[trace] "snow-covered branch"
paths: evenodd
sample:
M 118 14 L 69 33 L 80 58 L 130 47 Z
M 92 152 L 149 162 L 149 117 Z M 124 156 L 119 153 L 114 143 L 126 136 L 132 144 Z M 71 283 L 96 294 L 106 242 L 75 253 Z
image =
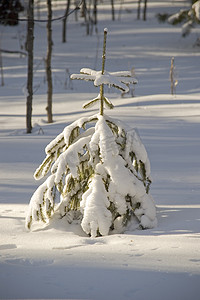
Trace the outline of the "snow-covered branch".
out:
M 190 33 L 191 29 L 195 27 L 196 24 L 200 24 L 200 0 L 198 0 L 192 5 L 190 9 L 186 10 L 181 10 L 175 14 L 174 14 L 168 18 L 168 22 L 173 25 L 176 25 L 180 23 L 183 23 L 182 28 L 182 34 L 184 37 L 188 35 Z
M 73 74 L 71 75 L 71 79 L 76 79 L 88 81 L 94 81 L 94 86 L 99 86 L 103 84 L 115 87 L 115 88 L 119 89 L 124 92 L 128 92 L 129 91 L 129 87 L 127 86 L 131 83 L 136 85 L 137 81 L 134 77 L 133 78 L 131 72 L 127 71 L 115 72 L 110 72 L 110 73 L 106 71 L 102 75 L 102 71 L 97 71 L 87 68 L 83 68 L 80 70 L 80 74 Z

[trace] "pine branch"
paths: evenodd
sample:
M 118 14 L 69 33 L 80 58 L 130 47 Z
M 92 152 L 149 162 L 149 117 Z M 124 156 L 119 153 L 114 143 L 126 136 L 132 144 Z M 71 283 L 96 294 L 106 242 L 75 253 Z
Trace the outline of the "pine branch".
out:
M 98 97 L 93 99 L 88 102 L 84 104 L 83 105 L 84 110 L 85 109 L 90 108 L 100 100 L 99 95 L 98 96 Z
M 109 109 L 113 109 L 114 107 L 114 106 L 108 98 L 104 97 L 104 102 Z
M 54 160 L 54 153 L 52 154 L 47 156 L 42 163 L 36 170 L 34 174 L 34 178 L 37 180 L 38 180 L 44 177 L 48 172 Z

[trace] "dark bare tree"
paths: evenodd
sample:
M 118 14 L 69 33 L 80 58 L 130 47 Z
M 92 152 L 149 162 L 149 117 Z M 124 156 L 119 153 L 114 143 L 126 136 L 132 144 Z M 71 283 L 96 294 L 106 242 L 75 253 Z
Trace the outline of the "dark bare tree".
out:
M 147 6 L 147 0 L 144 0 L 143 15 L 143 20 L 146 21 Z M 137 15 L 137 19 L 139 20 L 140 19 L 141 9 L 141 4 L 142 0 L 138 0 Z
M 97 24 L 97 0 L 92 1 L 94 2 L 89 1 L 90 2 L 86 3 L 87 1 L 85 0 L 84 0 L 80 3 L 82 4 L 81 9 L 81 18 L 82 16 L 85 20 L 86 31 L 86 35 L 92 35 L 93 29 L 94 24 Z M 93 10 L 91 9 L 91 5 L 93 2 Z
M 28 54 L 28 60 L 27 89 L 27 93 L 26 112 L 26 125 L 27 133 L 31 133 L 32 129 L 32 108 L 33 88 L 33 57 L 34 37 L 34 0 L 29 0 L 28 6 L 28 10 L 27 15 L 28 15 L 27 28 L 27 37 L 26 46 Z
M 144 0 L 144 4 L 143 15 L 143 20 L 146 21 L 147 5 L 147 0 Z
M 138 0 L 137 14 L 137 18 L 139 21 L 140 17 L 141 5 L 141 0 Z
M 94 23 L 96 26 L 97 22 L 97 0 L 94 0 L 94 1 L 93 5 L 94 3 L 93 9 L 93 13 Z
M 86 2 L 86 0 L 83 0 L 82 3 L 81 14 L 81 18 L 82 16 L 85 20 L 86 28 L 86 34 L 89 35 L 90 33 L 90 26 L 91 28 L 90 23 L 91 20 L 90 15 L 90 11 L 87 7 Z
M 51 62 L 52 52 L 52 44 L 53 46 L 52 37 L 52 9 L 51 0 L 47 0 L 48 13 L 47 30 L 47 48 L 46 65 L 47 87 L 47 108 L 46 106 L 47 113 L 48 123 L 52 123 L 53 122 L 52 111 L 52 95 L 53 91 L 52 78 Z
M 112 14 L 112 19 L 114 22 L 115 18 L 115 13 L 114 4 L 114 0 L 111 0 L 111 4 Z
M 65 12 L 65 16 L 63 20 L 62 35 L 62 41 L 64 44 L 67 40 L 66 37 L 66 33 L 67 29 L 66 31 L 67 27 L 66 29 L 67 25 L 67 17 L 69 13 L 70 6 L 70 2 L 72 1 L 68 0 L 67 1 L 67 3 Z

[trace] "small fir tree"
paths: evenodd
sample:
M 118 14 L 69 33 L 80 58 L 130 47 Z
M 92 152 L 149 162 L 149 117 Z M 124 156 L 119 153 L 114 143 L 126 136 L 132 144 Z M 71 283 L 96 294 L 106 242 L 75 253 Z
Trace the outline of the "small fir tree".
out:
M 120 122 L 109 117 L 104 114 L 104 107 L 113 108 L 113 104 L 104 96 L 104 85 L 109 84 L 123 91 L 127 91 L 129 83 L 136 83 L 130 72 L 107 73 L 104 69 L 105 65 L 106 41 L 107 31 L 105 28 L 102 66 L 102 70 L 98 72 L 90 69 L 81 69 L 81 74 L 72 74 L 72 79 L 92 80 L 96 86 L 100 86 L 100 94 L 94 99 L 85 104 L 85 108 L 89 107 L 95 103 L 100 101 L 100 113 L 89 117 L 83 117 L 65 128 L 46 148 L 46 157 L 34 175 L 37 180 L 45 176 L 51 168 L 51 173 L 44 183 L 36 190 L 31 199 L 26 219 L 26 227 L 30 228 L 33 221 L 50 222 L 54 215 L 67 218 L 68 222 L 79 221 L 83 230 L 92 237 L 109 234 L 111 232 L 122 232 L 129 226 L 136 228 L 153 228 L 156 224 L 156 211 L 154 201 L 149 193 L 150 179 L 150 164 L 145 148 L 135 130 L 129 128 Z M 60 195 L 60 202 L 56 205 L 55 200 L 57 190 Z
M 192 1 L 191 7 L 188 9 L 182 9 L 178 12 L 177 13 L 172 15 L 168 18 L 168 22 L 173 25 L 176 25 L 182 23 L 182 36 L 184 37 L 188 35 L 191 31 L 191 29 L 195 27 L 196 24 L 200 25 L 200 0 L 192 0 L 191 3 Z

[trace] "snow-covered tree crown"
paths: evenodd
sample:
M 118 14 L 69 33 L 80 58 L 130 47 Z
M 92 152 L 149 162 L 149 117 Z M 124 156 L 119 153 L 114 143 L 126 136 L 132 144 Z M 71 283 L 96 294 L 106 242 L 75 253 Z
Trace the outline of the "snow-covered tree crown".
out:
M 103 54 L 102 57 L 102 70 L 100 71 L 96 71 L 89 68 L 83 68 L 80 70 L 80 74 L 73 74 L 71 75 L 71 79 L 75 79 L 89 81 L 93 81 L 95 86 L 100 86 L 100 92 L 98 96 L 94 99 L 90 101 L 83 105 L 83 108 L 87 108 L 92 106 L 92 105 L 98 101 L 100 101 L 100 114 L 103 115 L 103 113 L 104 103 L 108 108 L 112 109 L 114 107 L 112 103 L 104 96 L 104 90 L 103 86 L 106 85 L 112 86 L 126 93 L 129 91 L 129 84 L 136 84 L 137 80 L 133 77 L 133 75 L 131 71 L 109 72 L 105 71 L 106 49 L 106 39 L 108 30 L 105 27 L 104 32 Z
M 110 232 L 123 232 L 127 227 L 134 223 L 134 228 L 153 228 L 156 224 L 156 211 L 153 199 L 149 193 L 149 187 L 151 182 L 150 175 L 150 165 L 146 150 L 137 133 L 134 129 L 127 128 L 127 126 L 120 122 L 104 115 L 104 117 L 99 114 L 89 117 L 84 117 L 74 122 L 68 126 L 46 147 L 45 151 L 47 156 L 34 174 L 35 179 L 40 179 L 46 176 L 51 169 L 51 173 L 45 181 L 38 188 L 33 195 L 30 202 L 26 220 L 26 227 L 30 229 L 32 222 L 41 221 L 48 223 L 55 217 L 61 218 L 66 217 L 70 224 L 74 220 L 80 222 L 82 228 L 85 232 L 93 237 L 100 235 L 106 235 Z M 60 195 L 60 201 L 56 205 L 56 195 L 58 191 Z

